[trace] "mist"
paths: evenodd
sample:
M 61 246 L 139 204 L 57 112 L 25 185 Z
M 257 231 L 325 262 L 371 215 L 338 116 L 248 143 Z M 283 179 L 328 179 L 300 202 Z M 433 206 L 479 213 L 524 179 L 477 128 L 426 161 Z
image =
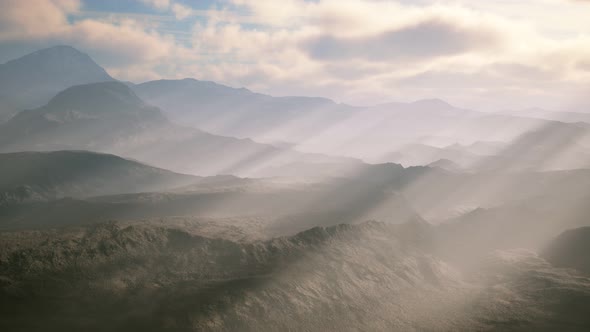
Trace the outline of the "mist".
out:
M 589 331 L 590 294 L 590 206 L 590 112 L 583 99 L 590 80 L 586 58 L 589 27 L 579 13 L 589 8 L 583 1 L 520 3 L 517 9 L 497 0 L 483 4 L 388 1 L 290 1 L 280 5 L 267 1 L 132 1 L 118 4 L 89 0 L 68 1 L 44 0 L 35 5 L 13 0 L 0 3 L 0 149 L 0 330 L 10 331 Z

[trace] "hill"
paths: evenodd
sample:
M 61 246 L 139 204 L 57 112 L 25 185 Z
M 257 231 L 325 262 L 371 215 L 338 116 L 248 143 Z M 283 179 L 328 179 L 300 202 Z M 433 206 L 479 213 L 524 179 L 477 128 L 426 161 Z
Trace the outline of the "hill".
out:
M 430 227 L 417 223 L 390 225 L 371 222 L 362 224 L 312 228 L 291 236 L 245 243 L 240 243 L 188 233 L 180 229 L 152 226 L 104 224 L 85 229 L 42 233 L 1 233 L 0 268 L 0 327 L 5 330 L 77 330 L 97 331 L 112 330 L 172 331 L 210 330 L 215 331 L 259 331 L 292 329 L 314 331 L 336 328 L 342 330 L 549 330 L 567 326 L 573 331 L 582 331 L 590 325 L 585 310 L 590 301 L 590 282 L 553 268 L 534 255 L 508 251 L 489 258 L 484 277 L 463 278 L 460 272 L 437 257 L 429 248 Z
M 66 197 L 87 197 L 101 195 L 165 190 L 195 182 L 201 179 L 197 177 L 175 173 L 111 155 L 82 151 L 57 151 L 55 152 L 21 152 L 0 154 L 0 204 L 55 199 Z
M 563 232 L 544 248 L 541 255 L 555 266 L 567 268 L 573 268 L 586 274 L 590 274 L 590 259 L 587 254 L 590 247 L 590 227 L 581 227 Z
M 250 227 L 246 220 L 256 219 L 255 232 L 259 233 L 257 238 L 266 238 L 270 236 L 291 234 L 315 226 L 329 226 L 344 222 L 357 223 L 369 220 L 398 223 L 423 220 L 403 195 L 396 192 L 411 176 L 418 176 L 414 170 L 406 170 L 400 167 L 385 166 L 375 171 L 366 170 L 354 178 L 306 184 L 291 183 L 279 184 L 272 180 L 209 178 L 197 181 L 194 185 L 167 192 L 140 193 L 56 200 L 47 202 L 32 202 L 4 207 L 0 214 L 0 229 L 31 229 L 93 224 L 110 220 L 168 220 L 179 217 L 187 221 L 209 219 L 232 219 L 234 228 Z

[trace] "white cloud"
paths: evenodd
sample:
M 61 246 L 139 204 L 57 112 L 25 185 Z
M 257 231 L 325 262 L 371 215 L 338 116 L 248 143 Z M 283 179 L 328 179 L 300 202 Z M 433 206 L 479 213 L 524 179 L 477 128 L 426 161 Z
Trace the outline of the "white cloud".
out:
M 467 1 L 446 5 L 435 3 L 428 5 L 406 5 L 391 1 L 325 0 L 311 2 L 292 0 L 277 2 L 268 0 L 229 0 L 231 5 L 211 13 L 209 23 L 195 27 L 193 38 L 195 49 L 206 53 L 212 60 L 205 72 L 215 79 L 235 85 L 254 84 L 266 92 L 289 94 L 311 91 L 341 100 L 359 103 L 400 98 L 409 99 L 437 96 L 459 102 L 468 101 L 468 106 L 487 105 L 501 109 L 516 100 L 521 103 L 558 105 L 566 99 L 572 83 L 588 84 L 590 79 L 583 71 L 589 43 L 587 37 L 566 35 L 554 36 L 543 32 L 546 26 L 542 23 L 501 14 L 505 8 L 482 9 Z M 442 75 L 435 81 L 421 79 L 422 87 L 406 86 L 408 77 L 418 77 L 430 73 L 446 73 L 447 84 L 440 84 Z M 246 30 L 242 24 L 246 19 L 260 28 Z M 499 101 L 492 98 L 494 92 L 511 97 Z M 466 90 L 446 88 L 455 84 L 457 79 Z M 554 6 L 553 0 L 540 0 L 548 6 Z M 582 25 L 579 19 L 569 27 Z M 551 88 L 544 96 L 538 92 Z M 472 97 L 462 96 L 468 90 Z
M 113 74 L 118 73 L 122 79 L 147 79 L 156 77 L 155 67 L 162 61 L 166 59 L 172 62 L 195 60 L 195 56 L 184 47 L 178 45 L 173 36 L 159 33 L 154 26 L 132 18 L 117 17 L 91 18 L 68 21 L 68 15 L 75 15 L 80 11 L 81 5 L 79 1 L 55 0 L 36 0 L 36 6 L 31 6 L 28 2 L 17 0 L 8 0 L 0 3 L 0 42 L 4 42 L 69 44 L 89 53 L 94 57 Z M 144 75 L 139 75 L 137 68 L 142 68 Z
M 172 10 L 175 15 L 176 19 L 182 20 L 192 15 L 193 13 L 192 9 L 189 7 L 176 3 L 172 5 Z
M 570 91 L 590 85 L 590 24 L 580 7 L 586 5 L 567 0 L 477 1 L 457 0 L 450 4 L 438 1 L 322 0 L 314 1 L 292 0 L 220 0 L 208 10 L 190 8 L 189 3 L 166 0 L 139 0 L 157 9 L 159 15 L 173 21 L 199 17 L 192 30 L 187 44 L 180 43 L 178 34 L 161 29 L 161 21 L 122 14 L 87 17 L 68 21 L 68 16 L 76 17 L 81 10 L 81 2 L 73 0 L 36 0 L 37 6 L 24 5 L 25 1 L 5 0 L 0 3 L 0 42 L 13 40 L 54 41 L 79 47 L 93 55 L 115 76 L 123 79 L 142 80 L 157 78 L 197 77 L 276 94 L 322 95 L 353 103 L 373 103 L 398 99 L 414 99 L 426 97 L 439 97 L 468 106 L 507 107 L 509 103 L 555 105 L 566 103 Z
M 174 2 L 170 0 L 139 0 L 142 2 L 160 11 L 171 11 L 178 20 L 183 20 L 195 13 L 191 7 L 178 3 Z
M 484 48 L 494 48 L 500 39 L 494 32 L 480 29 L 463 27 L 437 19 L 433 19 L 421 22 L 395 30 L 381 32 L 375 35 L 347 38 L 339 38 L 328 35 L 324 35 L 314 38 L 306 43 L 305 50 L 310 56 L 316 59 L 334 61 L 353 59 L 364 59 L 372 61 L 402 61 L 409 58 L 414 60 L 423 59 L 430 59 L 438 57 L 464 53 Z
M 96 52 L 110 52 L 117 61 L 124 65 L 134 64 L 133 63 L 160 59 L 167 56 L 175 45 L 172 39 L 160 35 L 154 31 L 147 31 L 133 21 L 125 21 L 115 25 L 109 23 L 93 20 L 83 20 L 72 25 L 64 32 L 62 38 L 85 49 L 92 50 Z
M 14 0 L 5 0 L 0 3 L 0 40 L 17 40 L 25 38 L 43 38 L 59 32 L 67 27 L 67 15 L 75 12 L 79 9 L 80 5 L 79 1 L 73 0 L 43 0 L 28 1 Z
M 169 8 L 171 3 L 170 0 L 142 0 L 140 1 L 155 8 L 161 10 L 165 10 Z

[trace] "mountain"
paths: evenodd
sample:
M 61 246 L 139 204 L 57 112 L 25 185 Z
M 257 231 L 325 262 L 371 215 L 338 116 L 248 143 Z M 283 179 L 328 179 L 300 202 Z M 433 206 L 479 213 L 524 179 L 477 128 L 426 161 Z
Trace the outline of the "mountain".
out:
M 337 330 L 404 331 L 480 331 L 484 330 L 537 331 L 563 330 L 584 331 L 590 326 L 586 310 L 590 302 L 590 281 L 551 266 L 533 254 L 521 251 L 499 252 L 485 260 L 481 275 L 460 271 L 437 256 L 431 247 L 432 229 L 429 225 L 415 222 L 397 225 L 369 222 L 361 224 L 311 228 L 294 235 L 261 241 L 237 242 L 159 225 L 105 223 L 87 228 L 40 232 L 0 232 L 0 326 L 3 330 L 168 331 L 272 331 L 292 330 L 313 331 Z
M 485 169 L 504 167 L 520 147 L 503 151 L 509 142 L 518 139 L 520 144 L 525 136 L 541 129 L 547 137 L 559 136 L 559 122 L 544 120 L 533 114 L 541 111 L 507 114 L 492 114 L 463 109 L 437 99 L 427 99 L 409 103 L 391 103 L 368 107 L 356 107 L 336 103 L 326 98 L 294 97 L 277 97 L 256 93 L 243 88 L 236 89 L 212 82 L 185 79 L 181 80 L 160 80 L 137 84 L 128 83 L 141 99 L 162 109 L 172 121 L 205 130 L 201 132 L 177 126 L 156 126 L 151 116 L 164 116 L 155 108 L 150 115 L 146 105 L 139 107 L 143 109 L 132 122 L 133 115 L 127 114 L 127 119 L 118 125 L 121 133 L 126 125 L 129 129 L 122 141 L 119 133 L 107 144 L 108 137 L 91 128 L 79 125 L 82 121 L 77 121 L 76 131 L 87 131 L 93 135 L 92 143 L 69 145 L 72 137 L 79 138 L 76 133 L 56 144 L 54 148 L 72 148 L 91 149 L 125 155 L 132 148 L 131 157 L 138 156 L 151 163 L 183 172 L 236 172 L 236 163 L 243 171 L 245 160 L 251 172 L 255 164 L 249 159 L 282 159 L 281 163 L 292 160 L 293 150 L 309 153 L 346 156 L 374 163 L 393 162 L 409 165 L 427 164 L 444 158 L 464 167 L 474 164 Z M 68 46 L 57 46 L 30 54 L 0 66 L 0 108 L 5 118 L 19 110 L 41 106 L 60 91 L 73 85 L 112 80 L 110 76 L 88 56 Z M 540 164 L 548 165 L 539 169 L 567 169 L 587 166 L 585 157 L 575 157 L 588 155 L 588 145 L 575 142 L 563 162 L 556 158 L 546 141 L 538 143 L 528 139 L 527 151 L 532 151 L 537 155 L 523 159 L 521 164 L 509 168 L 533 168 Z M 217 146 L 240 145 L 240 149 L 230 149 L 226 155 L 239 154 L 239 158 L 226 158 L 215 165 L 202 165 L 195 168 L 192 156 L 170 155 L 169 141 L 173 139 L 178 146 L 192 145 L 196 153 L 208 155 L 213 145 L 206 148 L 192 140 L 197 132 L 202 136 L 199 140 L 216 140 Z M 29 133 L 62 122 L 71 123 L 73 118 L 104 117 L 96 112 L 88 113 L 89 102 L 82 107 L 67 105 L 67 111 L 55 112 L 26 126 Z M 103 104 L 103 96 L 96 96 L 92 103 L 103 110 L 124 109 L 118 105 Z M 160 152 L 154 153 L 145 147 L 136 147 L 141 142 L 154 145 Z M 577 132 L 580 123 L 565 124 L 565 131 Z M 153 140 L 144 134 L 150 130 L 160 138 Z M 257 145 L 246 138 L 274 145 L 270 146 Z M 117 145 L 116 149 L 104 149 L 104 144 Z M 207 132 L 227 137 L 214 139 Z M 503 154 L 492 161 L 485 156 Z M 327 161 L 316 154 L 314 162 Z M 158 164 L 163 160 L 174 160 L 174 163 Z M 56 108 L 60 105 L 48 105 L 40 108 Z M 116 126 L 119 121 L 112 120 L 109 126 Z M 71 90 L 69 98 L 80 92 Z M 228 137 L 242 137 L 242 142 Z M 160 143 L 161 136 L 170 138 Z M 21 113 L 21 119 L 31 114 Z M 136 106 L 145 103 L 135 100 Z M 192 142 L 179 142 L 191 138 Z M 260 165 L 265 170 L 270 165 Z M 137 96 L 126 96 L 131 100 Z M 548 133 L 555 128 L 558 132 Z
M 485 141 L 477 141 L 469 145 L 465 145 L 455 144 L 447 148 L 456 148 L 460 150 L 465 150 L 473 154 L 482 156 L 491 155 L 495 155 L 501 153 L 502 150 L 506 148 L 508 144 L 503 142 Z
M 387 162 L 392 160 L 405 166 L 428 165 L 434 163 L 439 160 L 447 160 L 452 162 L 461 167 L 467 168 L 482 159 L 484 156 L 469 152 L 466 148 L 459 146 L 453 146 L 441 148 L 418 143 L 414 143 L 401 146 L 393 152 L 388 153 L 380 157 L 380 159 L 376 162 Z
M 292 161 L 293 149 L 307 153 L 339 155 L 374 163 L 393 162 L 409 165 L 423 165 L 445 158 L 463 167 L 475 164 L 482 168 L 503 167 L 513 155 L 503 153 L 503 147 L 509 142 L 539 129 L 556 128 L 555 122 L 512 115 L 481 113 L 456 107 L 438 99 L 427 99 L 409 103 L 391 103 L 368 107 L 353 107 L 322 98 L 298 97 L 274 97 L 253 92 L 243 88 L 237 89 L 210 82 L 191 79 L 177 80 L 160 80 L 137 84 L 128 83 L 141 99 L 162 109 L 172 121 L 199 128 L 205 132 L 170 125 L 164 126 L 154 124 L 170 121 L 149 118 L 163 116 L 155 107 L 149 116 L 148 106 L 127 91 L 117 91 L 143 110 L 135 115 L 127 114 L 124 121 L 112 120 L 108 126 L 119 126 L 119 133 L 108 143 L 108 135 L 101 135 L 102 129 L 97 130 L 80 124 L 95 118 L 103 118 L 107 112 L 87 112 L 91 104 L 83 102 L 88 95 L 78 99 L 85 106 L 60 104 L 82 91 L 78 89 L 42 108 L 55 110 L 43 118 L 25 126 L 30 134 L 65 121 L 77 131 L 91 133 L 92 142 L 69 144 L 78 134 L 72 133 L 69 138 L 60 137 L 52 149 L 91 149 L 125 155 L 133 150 L 129 156 L 181 172 L 236 172 L 236 164 L 243 171 L 245 160 L 251 172 L 253 167 L 267 169 L 269 165 L 255 165 L 249 159 L 282 159 L 281 163 Z M 40 106 L 61 90 L 76 84 L 111 80 L 113 79 L 88 56 L 70 47 L 58 46 L 33 53 L 0 66 L 0 108 L 11 114 L 18 110 Z M 531 168 L 540 163 L 552 165 L 542 169 L 565 169 L 575 167 L 586 167 L 586 160 L 574 161 L 577 151 L 586 156 L 588 147 L 582 144 L 562 162 L 550 155 L 551 150 L 534 143 L 526 147 L 538 155 L 524 160 L 518 168 Z M 191 145 L 196 154 L 208 156 L 213 146 L 241 145 L 239 149 L 231 149 L 217 165 L 194 166 L 193 158 L 176 152 L 170 155 L 170 139 L 178 146 Z M 132 105 L 110 105 L 102 99 L 113 97 L 103 93 L 90 100 L 97 108 L 122 110 Z M 202 141 L 209 139 L 218 143 L 205 147 L 196 142 L 195 135 Z M 160 150 L 155 154 L 144 146 L 136 147 L 145 144 L 153 144 Z M 20 113 L 21 122 L 29 122 L 30 112 Z M 479 156 L 505 154 L 494 161 Z M 246 138 L 268 143 L 275 146 L 257 145 Z M 144 134 L 151 130 L 159 139 L 154 140 Z M 330 160 L 315 155 L 314 162 Z M 214 139 L 208 132 L 227 137 Z M 42 143 L 53 142 L 59 133 Z M 239 142 L 228 137 L 245 138 Z M 240 158 L 226 158 L 236 153 Z M 78 120 L 75 126 L 71 124 L 74 118 Z M 163 164 L 159 164 L 164 160 L 174 160 Z M 170 138 L 161 142 L 160 137 Z M 213 158 L 206 158 L 208 165 Z M 577 128 L 567 127 L 574 132 Z M 62 111 L 54 111 L 61 106 Z M 179 143 L 188 139 L 193 141 Z
M 463 117 L 474 117 L 482 114 L 482 113 L 466 109 L 456 107 L 443 100 L 435 98 L 430 99 L 423 99 L 408 103 L 396 102 L 382 104 L 370 107 L 375 110 L 384 110 L 388 112 L 410 112 L 421 116 L 428 115 L 432 116 Z
M 546 121 L 535 126 L 527 129 L 507 142 L 487 141 L 476 141 L 470 144 L 454 144 L 443 147 L 437 147 L 419 143 L 400 145 L 388 153 L 379 157 L 375 162 L 386 162 L 391 159 L 406 166 L 430 164 L 440 159 L 448 159 L 468 171 L 547 171 L 581 169 L 590 167 L 590 124 L 582 123 L 566 123 L 554 121 Z M 487 121 L 488 117 L 476 121 Z M 475 128 L 479 125 L 470 121 Z M 502 127 L 498 123 L 498 131 Z M 522 125 L 527 121 L 523 120 Z
M 82 151 L 57 151 L 55 152 L 21 152 L 0 154 L 0 204 L 56 199 L 69 196 L 74 197 L 86 197 L 100 195 L 166 190 L 198 181 L 201 178 L 175 173 L 111 155 Z
M 130 137 L 139 133 L 146 129 L 157 127 L 167 122 L 165 118 L 157 108 L 146 104 L 137 97 L 132 91 L 123 84 L 118 82 L 102 82 L 71 87 L 59 93 L 44 106 L 36 109 L 21 111 L 1 127 L 0 140 L 4 149 L 19 150 L 35 150 L 80 149 L 99 147 L 119 142 L 123 136 Z
M 139 96 L 162 109 L 174 121 L 185 123 L 217 134 L 239 137 L 245 137 L 282 146 L 290 146 L 303 152 L 337 155 L 358 158 L 371 163 L 396 162 L 407 166 L 428 164 L 440 159 L 447 159 L 463 167 L 469 168 L 473 165 L 486 168 L 489 164 L 497 168 L 505 165 L 498 161 L 491 162 L 488 156 L 503 155 L 496 160 L 513 158 L 512 150 L 503 151 L 515 139 L 520 145 L 526 136 L 542 130 L 547 137 L 557 137 L 561 130 L 577 132 L 579 124 L 562 124 L 558 122 L 512 115 L 483 113 L 456 107 L 438 99 L 428 99 L 407 103 L 391 103 L 368 107 L 354 107 L 319 98 L 291 97 L 276 97 L 255 93 L 246 89 L 237 89 L 213 83 L 191 79 L 153 81 L 132 86 Z M 553 153 L 546 140 L 536 143 L 530 140 L 527 149 L 537 154 L 523 161 L 519 168 L 532 168 L 540 163 L 553 165 L 542 169 L 567 169 L 587 166 L 585 159 L 577 163 L 570 160 L 552 162 Z
M 560 122 L 548 122 L 541 126 L 526 132 L 516 138 L 497 154 L 482 159 L 472 168 L 477 169 L 528 170 L 538 171 L 555 170 L 580 169 L 590 167 L 590 124 L 580 123 L 568 124 Z
M 113 81 L 112 77 L 101 67 L 92 60 L 88 55 L 68 46 L 57 46 L 40 50 L 17 59 L 9 61 L 0 66 L 0 118 L 5 118 L 17 111 L 42 106 L 59 92 L 71 86 L 89 83 L 107 81 Z
M 528 170 L 516 170 L 508 172 L 504 170 L 457 172 L 445 172 L 435 167 L 429 171 L 418 173 L 415 177 L 408 176 L 408 181 L 401 192 L 411 203 L 418 213 L 430 222 L 437 223 L 466 214 L 479 208 L 492 209 L 508 204 L 524 203 L 522 209 L 526 212 L 533 212 L 543 208 L 554 207 L 559 208 L 554 212 L 541 214 L 542 219 L 553 218 L 558 221 L 565 221 L 579 214 L 572 212 L 584 208 L 583 200 L 590 196 L 590 170 L 586 169 L 543 172 Z M 493 222 L 502 222 L 519 224 L 509 217 L 510 213 L 503 214 L 496 210 L 491 210 L 489 217 L 498 216 Z M 537 216 L 529 213 L 527 219 L 534 223 Z M 524 223 L 522 215 L 515 213 L 520 219 L 520 223 Z M 524 233 L 533 233 L 525 227 Z M 543 228 L 535 228 L 536 232 Z M 502 215 L 508 219 L 502 220 Z M 485 230 L 482 235 L 487 236 Z
M 487 208 L 479 208 L 455 218 L 450 219 L 438 226 L 441 237 L 439 251 L 447 260 L 463 264 L 478 264 L 486 253 L 496 250 L 506 250 L 516 248 L 525 248 L 540 252 L 552 242 L 556 234 L 562 233 L 568 229 L 590 225 L 586 216 L 590 213 L 586 203 L 590 195 L 586 189 L 585 193 L 574 194 L 570 192 L 568 197 L 558 193 L 546 193 L 525 199 L 511 201 L 507 203 Z
M 439 159 L 427 165 L 429 167 L 437 167 L 450 172 L 458 172 L 462 171 L 462 170 L 461 166 L 450 160 L 446 159 Z
M 252 92 L 244 88 L 234 88 L 207 81 L 202 81 L 189 78 L 181 80 L 160 80 L 134 85 L 133 88 L 141 98 L 165 111 L 173 121 L 189 125 L 217 134 L 243 138 L 247 137 L 265 141 L 280 141 L 283 137 L 302 139 L 313 132 L 321 129 L 321 125 L 328 119 L 337 120 L 333 117 L 340 117 L 355 108 L 349 106 L 337 104 L 331 100 L 323 98 L 305 97 L 276 97 Z
M 376 126 L 380 120 L 386 120 L 388 125 L 402 117 L 406 117 L 410 113 L 426 120 L 430 117 L 477 117 L 482 113 L 457 108 L 441 100 L 435 99 L 422 100 L 411 103 L 392 103 L 369 107 L 355 107 L 343 104 L 338 104 L 331 100 L 323 98 L 297 97 L 277 97 L 256 93 L 243 88 L 233 88 L 207 81 L 201 81 L 189 78 L 181 80 L 160 80 L 134 85 L 133 89 L 145 100 L 161 108 L 175 121 L 186 123 L 213 133 L 238 137 L 249 137 L 256 140 L 274 142 L 291 142 L 297 144 L 310 140 L 314 143 L 314 137 L 331 131 L 331 127 L 338 127 L 349 122 L 362 126 L 368 122 Z M 340 139 L 354 138 L 362 142 L 364 137 L 349 136 L 357 130 L 353 130 Z M 399 124 L 406 127 L 404 131 L 415 128 L 401 121 Z M 400 134 L 392 129 L 388 137 L 395 137 Z M 391 116 L 397 118 L 389 120 Z
M 502 113 L 515 116 L 522 116 L 532 118 L 536 118 L 557 121 L 569 123 L 575 123 L 579 122 L 590 123 L 590 113 L 571 112 L 563 111 L 551 111 L 539 108 L 529 108 L 529 109 L 514 111 L 507 111 Z
M 407 183 L 427 170 L 405 169 L 398 165 L 369 166 L 352 177 L 312 183 L 282 182 L 278 179 L 239 179 L 231 177 L 217 177 L 195 180 L 194 185 L 181 187 L 171 191 L 101 196 L 97 197 L 79 196 L 75 199 L 64 199 L 49 201 L 33 201 L 5 208 L 0 212 L 0 229 L 28 229 L 83 225 L 110 220 L 168 220 L 174 218 L 185 218 L 188 224 L 195 219 L 212 218 L 221 225 L 221 220 L 238 220 L 232 228 L 242 228 L 244 224 L 252 227 L 247 233 L 258 233 L 259 238 L 290 234 L 315 226 L 329 226 L 341 223 L 357 223 L 369 220 L 376 220 L 391 223 L 401 223 L 407 221 L 423 221 L 405 197 L 397 192 Z M 245 222 L 253 218 L 257 221 L 253 226 Z
M 325 131 L 301 143 L 296 149 L 303 151 L 318 152 L 331 149 L 334 154 L 357 157 L 369 162 L 401 162 L 405 156 L 396 153 L 408 146 L 423 145 L 437 149 L 445 149 L 444 153 L 430 152 L 424 155 L 434 155 L 426 160 L 415 160 L 428 163 L 442 158 L 449 159 L 461 165 L 465 161 L 473 161 L 481 153 L 487 156 L 487 151 L 480 150 L 478 145 L 472 146 L 478 142 L 499 142 L 506 144 L 527 132 L 547 125 L 548 121 L 542 120 L 489 114 L 455 108 L 449 109 L 449 105 L 438 102 L 419 102 L 412 103 L 399 103 L 392 106 L 369 107 L 334 124 L 328 125 Z
M 586 253 L 588 253 L 590 249 L 590 227 L 581 227 L 563 232 L 544 248 L 541 255 L 555 266 L 567 268 L 573 268 L 586 274 L 590 274 L 590 259 Z
M 22 111 L 5 123 L 0 125 L 0 151 L 8 152 L 27 150 L 87 150 L 111 153 L 139 160 L 154 165 L 179 172 L 206 175 L 248 173 L 260 168 L 296 161 L 317 162 L 335 161 L 348 162 L 343 158 L 335 158 L 319 155 L 304 154 L 254 142 L 249 139 L 239 139 L 214 135 L 197 129 L 176 125 L 169 121 L 158 108 L 145 103 L 125 84 L 118 82 L 102 82 L 71 87 L 59 93 L 44 106 L 36 109 Z
M 458 314 L 447 306 L 437 307 L 431 304 L 436 299 L 441 300 L 458 283 L 450 268 L 433 258 L 413 240 L 419 238 L 410 229 L 386 227 L 375 222 L 356 226 L 340 225 L 328 228 L 316 227 L 292 236 L 251 243 L 241 243 L 195 235 L 182 230 L 150 226 L 125 226 L 110 223 L 93 227 L 78 233 L 66 232 L 54 237 L 42 236 L 40 241 L 30 238 L 32 246 L 20 241 L 20 247 L 8 233 L 3 237 L 0 263 L 0 327 L 11 331 L 15 325 L 26 330 L 48 329 L 53 330 L 84 328 L 89 331 L 107 330 L 178 331 L 202 330 L 225 331 L 262 331 L 294 329 L 320 332 L 325 326 L 374 330 L 381 326 L 393 330 L 410 328 L 425 329 L 437 326 L 456 327 Z M 34 282 L 38 278 L 44 278 L 43 288 Z M 429 320 L 419 319 L 423 315 L 434 318 Z M 34 314 L 35 320 L 24 318 Z

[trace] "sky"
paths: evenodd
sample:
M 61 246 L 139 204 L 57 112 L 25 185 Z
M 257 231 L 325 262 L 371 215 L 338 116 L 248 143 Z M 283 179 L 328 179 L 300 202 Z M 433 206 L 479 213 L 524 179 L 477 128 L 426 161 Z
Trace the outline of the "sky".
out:
M 409 101 L 427 98 L 440 98 L 459 106 L 487 111 L 500 111 L 539 107 L 552 110 L 590 111 L 587 95 L 590 90 L 590 0 L 457 0 L 451 1 L 409 0 L 63 0 L 0 0 L 0 63 L 48 46 L 61 44 L 70 45 L 90 55 L 115 78 L 134 82 L 191 77 L 275 95 L 323 96 L 354 105 L 369 105 L 394 101 Z

